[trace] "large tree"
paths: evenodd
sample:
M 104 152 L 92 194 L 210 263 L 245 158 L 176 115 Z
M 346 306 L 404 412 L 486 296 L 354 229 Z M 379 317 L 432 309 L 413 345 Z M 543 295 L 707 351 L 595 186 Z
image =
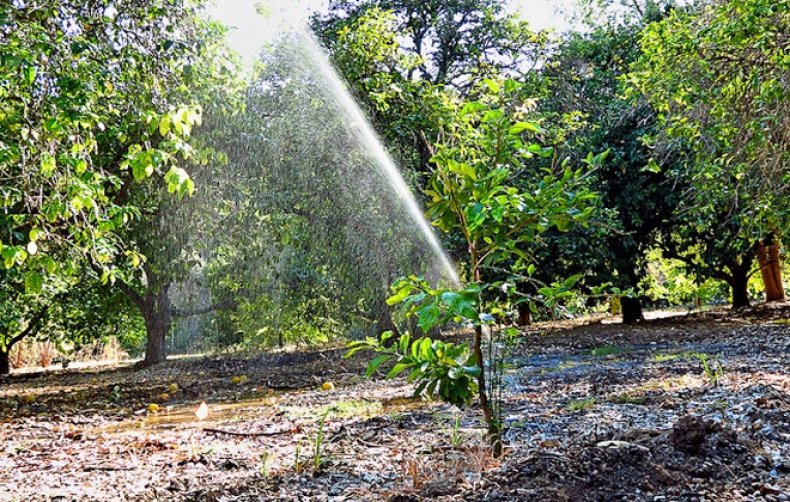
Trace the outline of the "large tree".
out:
M 200 104 L 191 89 L 196 82 L 225 80 L 235 72 L 231 66 L 217 65 L 216 45 L 223 32 L 200 18 L 199 5 L 188 1 L 147 2 L 121 1 L 110 4 L 99 0 L 86 2 L 46 2 L 4 3 L 0 8 L 0 40 L 4 48 L 0 61 L 0 255 L 6 269 L 16 268 L 23 275 L 26 294 L 40 294 L 74 270 L 92 268 L 105 283 L 128 278 L 145 260 L 123 236 L 127 226 L 142 216 L 131 195 L 144 179 L 164 179 L 170 191 L 187 194 L 194 186 L 180 163 L 195 153 L 188 141 L 192 127 L 200 121 Z M 21 324 L 32 326 L 33 316 Z
M 731 286 L 734 306 L 749 305 L 746 282 L 759 246 L 780 238 L 788 230 L 790 174 L 786 168 L 790 141 L 790 120 L 788 70 L 786 51 L 790 29 L 790 5 L 789 1 L 757 0 L 738 1 L 713 0 L 701 2 L 688 9 L 675 9 L 665 20 L 648 26 L 640 40 L 641 56 L 628 77 L 632 95 L 645 96 L 661 115 L 661 131 L 652 138 L 659 165 L 663 151 L 686 151 L 685 159 L 666 171 L 690 187 L 675 217 L 677 228 L 664 241 L 677 243 L 677 255 L 708 274 L 725 280 Z
M 563 34 L 543 68 L 526 76 L 536 113 L 545 131 L 546 141 L 554 147 L 555 155 L 546 162 L 548 166 L 568 157 L 578 164 L 591 152 L 607 152 L 605 160 L 591 176 L 591 185 L 602 195 L 601 204 L 607 209 L 597 213 L 591 229 L 576 229 L 569 233 L 549 232 L 544 238 L 547 243 L 540 273 L 546 281 L 553 277 L 582 273 L 591 285 L 610 283 L 621 290 L 635 290 L 644 273 L 644 252 L 655 243 L 657 233 L 670 225 L 669 221 L 683 189 L 670 176 L 649 167 L 653 150 L 641 140 L 643 136 L 655 132 L 658 120 L 654 110 L 646 101 L 634 102 L 624 99 L 622 77 L 639 56 L 638 35 L 645 26 L 664 17 L 669 7 L 665 2 L 634 2 L 628 9 L 609 10 L 608 3 L 589 2 L 587 6 L 597 14 L 586 20 L 588 29 Z M 668 154 L 664 164 L 670 165 L 675 159 Z

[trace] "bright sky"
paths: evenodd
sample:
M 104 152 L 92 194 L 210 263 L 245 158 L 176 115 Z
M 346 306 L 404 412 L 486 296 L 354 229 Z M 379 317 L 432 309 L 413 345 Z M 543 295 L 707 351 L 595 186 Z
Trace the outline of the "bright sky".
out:
M 254 60 L 261 45 L 272 38 L 275 30 L 262 23 L 262 18 L 256 12 L 255 4 L 263 4 L 269 12 L 274 25 L 294 25 L 304 22 L 312 13 L 326 10 L 328 0 L 214 0 L 214 5 L 208 9 L 212 16 L 235 29 L 230 36 L 230 43 L 247 60 Z M 506 0 L 509 8 L 515 12 L 519 12 L 536 29 L 554 28 L 561 31 L 568 27 L 565 17 L 557 12 L 563 10 L 570 11 L 575 0 Z

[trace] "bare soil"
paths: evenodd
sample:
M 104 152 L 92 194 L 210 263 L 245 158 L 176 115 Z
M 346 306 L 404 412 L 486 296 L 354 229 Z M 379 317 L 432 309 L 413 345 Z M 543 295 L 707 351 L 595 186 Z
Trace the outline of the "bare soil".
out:
M 99 500 L 333 500 L 504 500 L 664 501 L 745 500 L 790 501 L 790 330 L 786 305 L 731 314 L 721 312 L 655 319 L 630 327 L 606 319 L 592 324 L 575 322 L 538 325 L 526 330 L 510 356 L 504 407 L 507 445 L 504 457 L 492 459 L 482 439 L 480 416 L 474 406 L 461 411 L 445 404 L 411 400 L 412 387 L 403 381 L 365 380 L 360 377 L 365 360 L 342 360 L 343 350 L 266 354 L 253 357 L 211 357 L 173 361 L 150 370 L 134 371 L 131 367 L 51 371 L 13 375 L 0 381 L 0 501 Z M 199 421 L 194 413 L 203 400 L 208 404 L 209 416 Z M 323 382 L 332 382 L 334 389 L 321 390 Z

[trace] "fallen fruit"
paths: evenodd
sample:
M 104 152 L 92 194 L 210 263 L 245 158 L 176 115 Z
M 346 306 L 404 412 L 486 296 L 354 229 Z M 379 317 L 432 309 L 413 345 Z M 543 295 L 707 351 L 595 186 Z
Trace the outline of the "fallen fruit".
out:
M 207 404 L 203 401 L 199 406 L 195 413 L 195 414 L 199 421 L 203 420 L 207 417 L 209 412 Z
M 171 393 L 176 393 L 179 389 L 178 385 L 175 383 L 171 383 L 168 387 L 168 391 Z
M 159 405 L 158 405 L 155 403 L 150 403 L 148 406 L 148 411 L 152 413 L 157 413 L 160 409 Z
M 327 381 L 323 383 L 321 387 L 323 391 L 330 391 L 335 389 L 335 387 L 333 383 L 329 381 Z
M 163 401 L 168 401 L 170 397 L 168 393 L 160 393 L 158 397 L 159 400 L 165 402 Z
M 242 384 L 248 381 L 250 379 L 245 375 L 241 375 L 239 376 L 233 376 L 230 381 L 231 383 L 235 385 Z

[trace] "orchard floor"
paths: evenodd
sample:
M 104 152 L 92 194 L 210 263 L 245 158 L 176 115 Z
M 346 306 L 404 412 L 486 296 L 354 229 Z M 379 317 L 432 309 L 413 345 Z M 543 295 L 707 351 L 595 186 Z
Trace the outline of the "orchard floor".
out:
M 507 378 L 504 415 L 508 425 L 506 455 L 493 460 L 482 443 L 478 412 L 473 408 L 461 411 L 440 403 L 414 402 L 406 382 L 360 379 L 364 361 L 341 360 L 342 350 L 180 360 L 136 373 L 131 367 L 18 374 L 0 381 L 0 500 L 195 500 L 390 500 L 609 501 L 790 500 L 790 326 L 787 307 L 755 310 L 735 317 L 722 312 L 688 317 L 659 318 L 638 325 L 561 323 L 532 327 L 512 355 Z M 700 354 L 707 354 L 708 364 L 725 370 L 715 385 L 702 369 Z M 209 404 L 209 417 L 198 423 L 194 412 L 203 400 Z M 335 390 L 320 390 L 323 381 L 333 381 Z M 313 455 L 318 441 L 321 455 Z

